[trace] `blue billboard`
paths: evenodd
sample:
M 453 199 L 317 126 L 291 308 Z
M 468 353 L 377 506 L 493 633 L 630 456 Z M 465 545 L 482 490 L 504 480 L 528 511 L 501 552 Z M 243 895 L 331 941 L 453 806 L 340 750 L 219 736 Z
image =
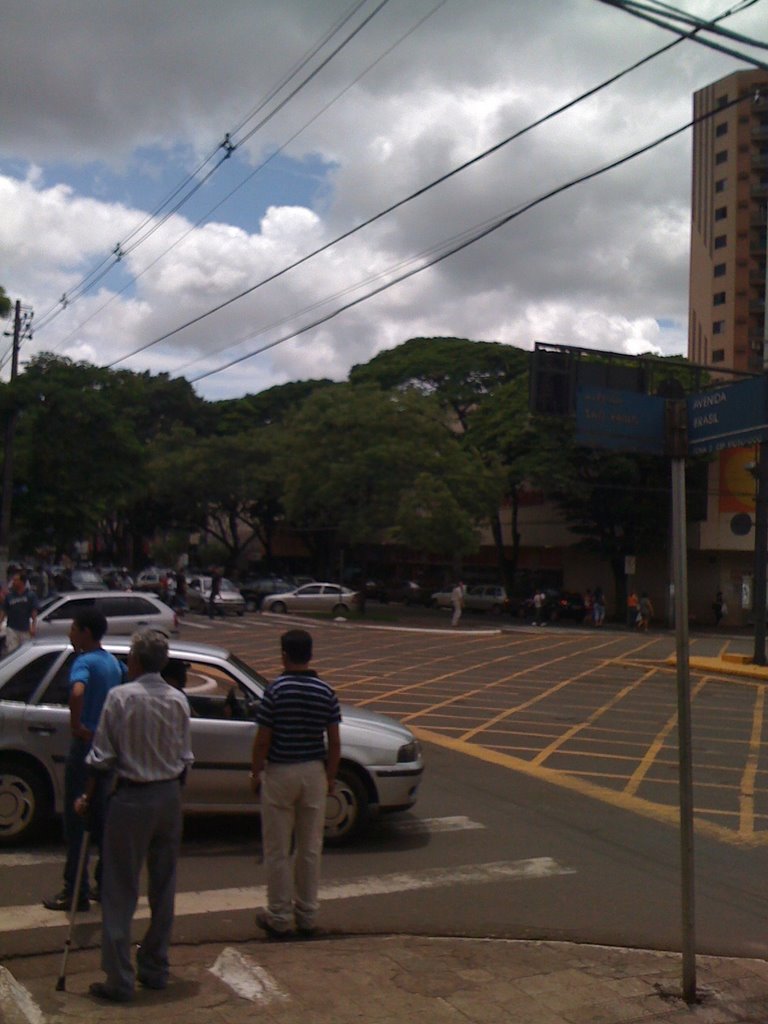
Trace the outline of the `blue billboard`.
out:
M 640 454 L 663 455 L 665 450 L 665 398 L 634 392 L 604 388 L 580 388 L 577 393 L 576 412 L 576 443 L 587 446 Z

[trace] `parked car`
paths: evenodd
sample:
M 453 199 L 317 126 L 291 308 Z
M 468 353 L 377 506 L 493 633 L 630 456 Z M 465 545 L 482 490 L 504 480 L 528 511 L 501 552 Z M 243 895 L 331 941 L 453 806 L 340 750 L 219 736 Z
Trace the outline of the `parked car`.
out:
M 290 612 L 297 613 L 330 611 L 333 615 L 346 614 L 358 606 L 358 596 L 356 592 L 336 584 L 317 582 L 313 582 L 286 592 L 265 597 L 262 602 L 262 611 L 266 612 L 283 613 Z
M 230 614 L 244 615 L 246 608 L 246 600 L 234 583 L 227 578 L 222 577 L 220 581 L 220 590 L 214 601 L 215 611 L 221 615 Z M 187 604 L 191 611 L 207 612 L 209 606 L 212 581 L 212 577 L 199 575 L 187 577 Z
M 451 586 L 442 589 L 431 594 L 430 602 L 433 607 L 442 608 L 452 608 L 452 595 L 453 587 Z
M 75 591 L 86 591 L 107 590 L 107 586 L 97 571 L 89 568 L 75 568 L 70 570 L 59 570 L 53 576 L 53 584 L 56 591 L 60 593 L 65 593 Z
M 68 678 L 74 651 L 65 638 L 30 641 L 0 663 L 0 844 L 28 843 L 54 812 L 61 813 L 64 796 L 64 769 L 69 742 Z M 192 748 L 196 759 L 182 791 L 183 807 L 187 814 L 251 814 L 259 811 L 249 784 L 252 744 L 255 731 L 254 713 L 267 683 L 261 675 L 223 648 L 172 640 L 170 658 L 184 663 L 187 671 L 186 694 L 190 703 Z M 415 803 L 423 770 L 421 747 L 410 730 L 393 719 L 371 711 L 342 705 L 341 762 L 334 793 L 327 798 L 325 836 L 329 842 L 344 843 L 362 834 L 373 813 L 408 809 Z M 104 639 L 103 646 L 123 660 L 127 657 L 130 641 Z
M 237 586 L 246 602 L 246 608 L 251 611 L 260 609 L 264 597 L 271 594 L 281 593 L 291 590 L 294 585 L 292 581 L 284 577 L 271 576 L 269 577 L 248 577 L 238 582 Z
M 503 586 L 497 585 L 480 584 L 468 587 L 465 594 L 464 608 L 470 610 L 490 613 L 494 615 L 498 615 L 511 612 L 512 606 L 511 600 Z
M 37 620 L 37 635 L 41 637 L 58 636 L 67 637 L 75 612 L 94 607 L 106 616 L 108 624 L 108 635 L 129 635 L 141 628 L 152 628 L 169 636 L 178 630 L 178 622 L 175 613 L 153 594 L 118 591 L 98 590 L 53 595 L 41 603 Z
M 136 578 L 134 586 L 136 590 L 144 592 L 152 592 L 159 595 L 161 590 L 161 578 L 175 575 L 175 571 L 171 569 L 152 567 L 141 571 Z

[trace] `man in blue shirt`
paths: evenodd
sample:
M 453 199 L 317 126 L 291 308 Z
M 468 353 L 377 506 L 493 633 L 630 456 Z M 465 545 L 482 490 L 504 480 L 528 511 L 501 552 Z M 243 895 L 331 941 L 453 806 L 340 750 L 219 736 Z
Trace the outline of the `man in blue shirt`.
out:
M 86 609 L 75 614 L 69 636 L 77 654 L 70 671 L 70 692 L 69 696 L 71 740 L 65 771 L 64 831 L 67 848 L 63 888 L 57 895 L 43 900 L 43 904 L 48 910 L 69 911 L 72 903 L 78 862 L 84 829 L 83 819 L 75 812 L 74 803 L 83 791 L 88 773 L 85 763 L 108 691 L 126 679 L 126 666 L 100 646 L 107 629 L 106 616 L 94 609 Z M 91 839 L 99 848 L 103 823 L 105 794 L 103 788 L 91 805 Z M 90 909 L 89 886 L 86 863 L 77 909 L 83 911 Z M 101 868 L 100 862 L 96 867 L 97 887 Z
M 36 594 L 29 588 L 26 573 L 18 572 L 13 576 L 11 585 L 3 601 L 0 613 L 0 625 L 5 620 L 7 625 L 6 646 L 6 653 L 11 653 L 21 644 L 35 635 L 36 623 L 38 611 L 38 602 Z
M 261 793 L 261 818 L 267 876 L 268 907 L 257 910 L 256 923 L 271 938 L 286 938 L 292 934 L 294 922 L 300 936 L 312 935 L 319 906 L 318 893 L 327 794 L 333 790 L 340 759 L 340 709 L 334 690 L 308 666 L 312 656 L 312 636 L 304 630 L 289 630 L 280 638 L 284 671 L 265 691 L 256 716 L 259 727 L 253 744 L 251 780 L 254 793 Z M 292 835 L 296 848 L 292 858 Z

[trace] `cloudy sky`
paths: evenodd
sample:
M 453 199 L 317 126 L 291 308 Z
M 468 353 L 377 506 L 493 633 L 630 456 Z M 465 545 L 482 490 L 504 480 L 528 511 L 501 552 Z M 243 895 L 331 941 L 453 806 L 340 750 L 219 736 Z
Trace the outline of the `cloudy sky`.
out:
M 185 375 L 206 398 L 234 397 L 287 381 L 324 376 L 342 380 L 353 365 L 414 336 L 451 335 L 531 347 L 535 340 L 623 351 L 685 353 L 691 140 L 688 132 L 613 171 L 543 202 L 464 250 L 333 316 L 335 312 L 430 261 L 482 227 L 688 122 L 692 91 L 748 64 L 687 41 L 336 245 L 332 241 L 667 43 L 673 35 L 595 0 L 159 0 L 5 0 L 0 46 L 0 286 L 34 310 L 37 327 L 21 358 L 45 350 L 104 365 Z M 756 3 L 720 24 L 768 41 L 766 3 Z M 682 11 L 710 19 L 726 9 L 726 0 L 679 0 Z M 285 273 L 279 272 L 325 246 L 326 250 Z

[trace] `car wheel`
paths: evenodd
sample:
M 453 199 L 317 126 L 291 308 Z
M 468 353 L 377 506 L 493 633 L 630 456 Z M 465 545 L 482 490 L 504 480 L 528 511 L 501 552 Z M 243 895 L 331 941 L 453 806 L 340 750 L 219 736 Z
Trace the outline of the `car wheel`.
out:
M 241 610 L 239 610 L 237 611 L 237 615 L 240 617 L 244 616 L 245 612 L 245 609 Z
M 286 605 L 282 602 L 275 602 L 270 606 L 268 610 L 274 613 L 279 614 L 286 614 L 287 610 Z
M 495 604 L 491 606 L 490 611 L 493 616 L 497 616 L 501 615 L 503 609 L 501 605 Z
M 51 806 L 48 791 L 43 778 L 37 770 L 24 764 L 10 763 L 0 765 L 0 844 L 9 845 L 28 841 L 37 836 L 50 816 Z
M 339 603 L 334 606 L 332 614 L 335 616 L 348 614 L 349 612 L 348 606 L 342 603 Z
M 324 834 L 325 842 L 330 845 L 342 845 L 352 841 L 364 832 L 370 819 L 370 810 L 367 793 L 363 783 L 353 769 L 342 766 L 338 772 L 333 793 L 327 795 Z

